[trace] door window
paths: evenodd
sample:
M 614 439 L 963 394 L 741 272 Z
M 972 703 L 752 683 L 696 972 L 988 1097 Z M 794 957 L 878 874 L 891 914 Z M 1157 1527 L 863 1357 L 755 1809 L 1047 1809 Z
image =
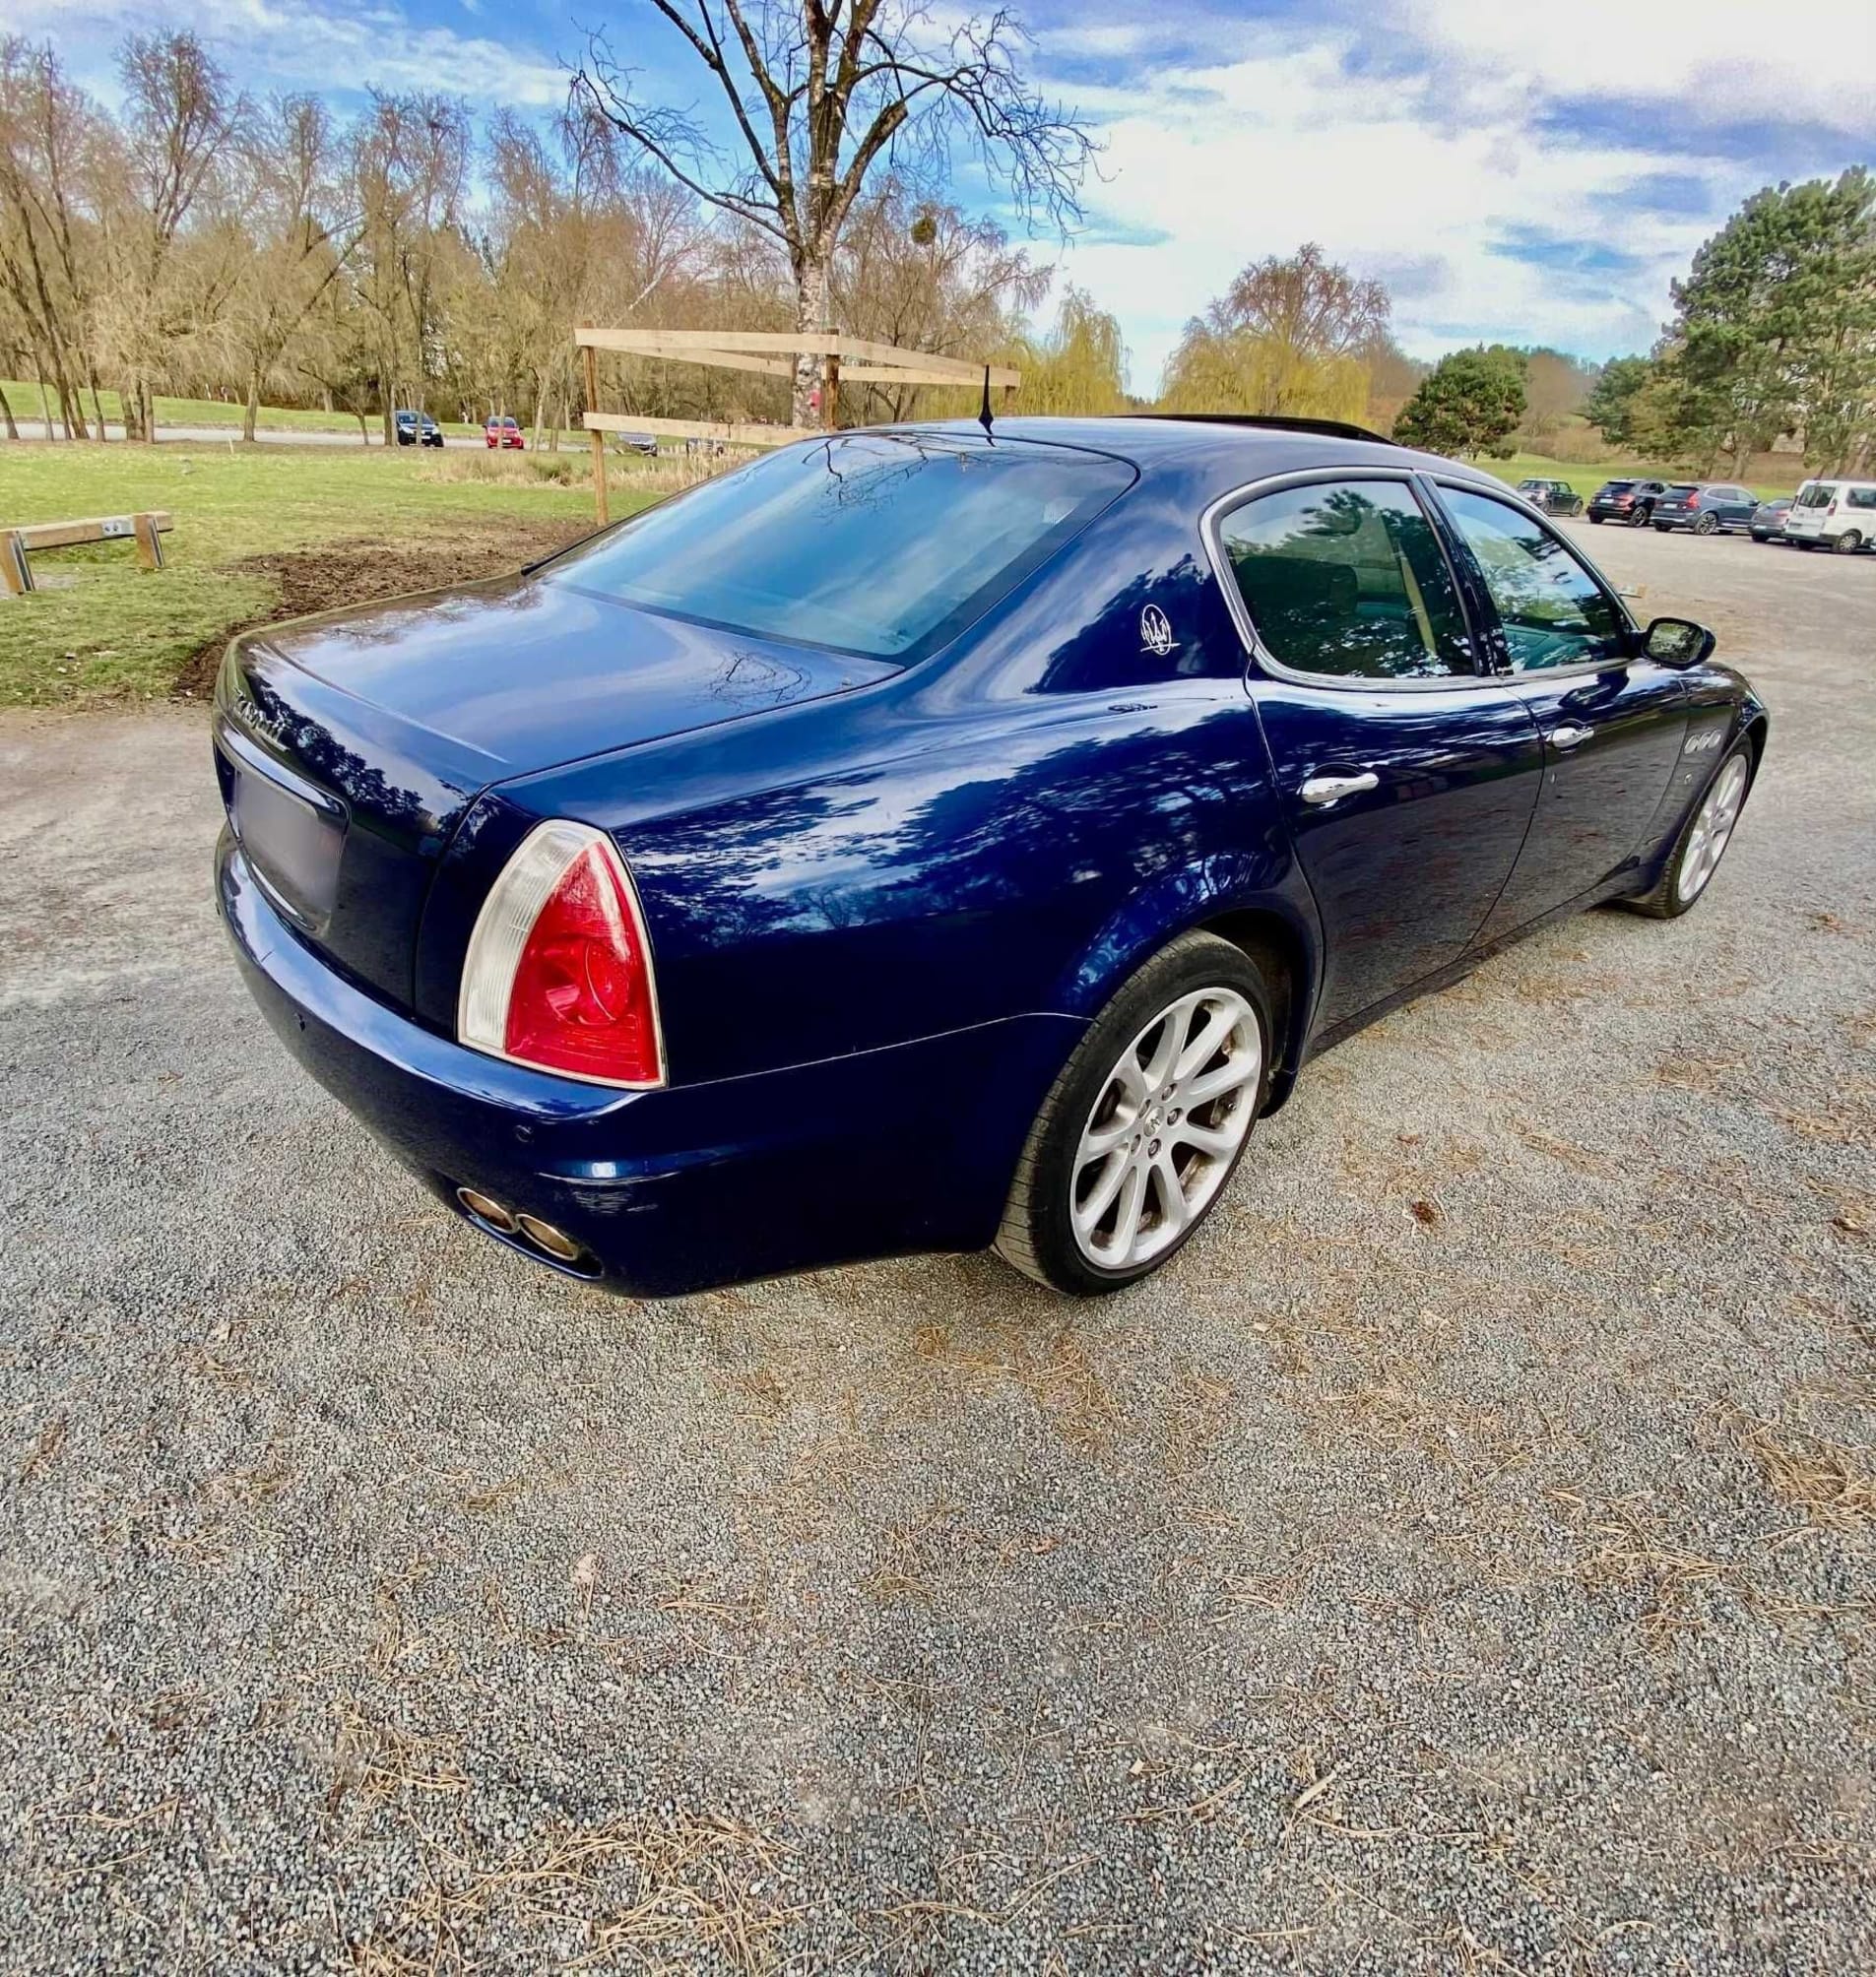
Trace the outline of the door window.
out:
M 1617 605 L 1561 541 L 1541 524 L 1492 497 L 1449 486 L 1441 492 L 1458 531 L 1477 559 L 1485 584 L 1501 618 L 1513 669 L 1520 672 L 1550 670 L 1613 658 L 1624 652 L 1627 626 Z
M 1218 527 L 1221 543 L 1259 638 L 1279 665 L 1296 672 L 1344 679 L 1403 680 L 1472 676 L 1470 646 L 1453 578 L 1433 527 L 1406 483 L 1380 479 L 1317 483 L 1273 492 L 1230 512 Z

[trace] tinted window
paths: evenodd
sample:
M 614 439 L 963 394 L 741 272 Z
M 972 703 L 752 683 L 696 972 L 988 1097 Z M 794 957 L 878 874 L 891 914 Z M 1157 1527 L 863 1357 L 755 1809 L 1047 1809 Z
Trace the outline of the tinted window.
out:
M 1073 535 L 1091 515 L 1131 484 L 1132 470 L 1109 458 L 1060 447 L 940 435 L 871 433 L 789 447 L 661 505 L 559 559 L 550 575 L 624 602 L 750 633 L 908 663 L 944 641 Z
M 1811 482 L 1805 484 L 1798 492 L 1794 500 L 1794 506 L 1799 509 L 1821 509 L 1827 507 L 1836 494 L 1836 488 L 1832 483 Z
M 1476 558 L 1502 620 L 1514 670 L 1520 671 L 1552 670 L 1612 656 L 1623 648 L 1624 623 L 1616 606 L 1559 539 L 1541 525 L 1494 498 L 1449 487 L 1441 491 L 1456 525 Z
M 1846 505 L 1851 508 L 1862 509 L 1876 508 L 1876 487 L 1853 487 L 1848 490 L 1846 497 Z
M 1227 515 L 1220 526 L 1220 540 L 1260 639 L 1277 661 L 1300 672 L 1348 677 L 1397 679 L 1469 675 L 1473 669 L 1453 580 L 1431 525 L 1404 483 L 1364 479 L 1292 488 L 1261 497 Z

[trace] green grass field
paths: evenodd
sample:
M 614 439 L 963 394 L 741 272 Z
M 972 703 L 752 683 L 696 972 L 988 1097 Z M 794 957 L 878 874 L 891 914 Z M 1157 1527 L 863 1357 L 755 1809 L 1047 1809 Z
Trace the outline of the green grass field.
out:
M 161 397 L 155 401 L 159 434 L 165 425 L 229 427 L 238 433 L 245 413 L 242 404 L 222 401 Z M 260 429 L 290 429 L 342 432 L 357 437 L 359 423 L 351 414 L 262 406 L 257 418 Z M 0 379 L 0 384 L 16 419 L 39 420 L 42 415 L 38 385 L 30 381 Z M 121 420 L 120 395 L 107 389 L 98 394 L 107 423 Z M 444 433 L 465 436 L 480 435 L 481 426 L 438 419 Z M 84 409 L 89 419 L 93 412 L 90 393 L 86 393 Z M 376 416 L 369 420 L 374 433 L 380 428 Z M 48 394 L 55 419 L 57 415 L 56 401 Z
M 467 559 L 517 565 L 540 552 L 553 530 L 572 530 L 593 514 L 589 489 L 543 480 L 521 460 L 496 464 L 475 456 L 476 478 L 438 478 L 470 471 L 448 455 L 384 450 L 262 449 L 0 444 L 0 524 L 168 509 L 176 524 L 163 542 L 168 568 L 145 574 L 122 544 L 33 556 L 35 592 L 19 600 L 0 594 L 0 705 L 47 705 L 169 692 L 190 656 L 226 631 L 279 608 L 282 585 L 268 572 L 240 567 L 256 558 L 350 544 L 354 560 L 381 544 L 386 558 L 420 572 L 433 549 L 439 582 L 453 580 Z M 634 488 L 621 468 L 611 502 L 615 517 L 657 498 L 652 487 Z

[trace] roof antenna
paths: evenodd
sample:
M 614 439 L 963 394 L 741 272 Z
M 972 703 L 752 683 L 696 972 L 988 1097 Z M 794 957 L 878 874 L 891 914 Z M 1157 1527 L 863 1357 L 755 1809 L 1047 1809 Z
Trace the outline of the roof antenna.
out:
M 994 437 L 992 430 L 994 419 L 991 401 L 991 366 L 987 363 L 985 367 L 982 406 L 977 419 L 984 429 L 988 442 L 994 445 Z

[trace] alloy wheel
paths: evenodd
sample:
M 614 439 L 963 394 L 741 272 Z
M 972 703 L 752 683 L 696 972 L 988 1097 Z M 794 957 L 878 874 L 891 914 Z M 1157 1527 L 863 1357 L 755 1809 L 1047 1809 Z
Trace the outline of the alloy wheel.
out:
M 1691 903 L 1703 891 L 1720 861 L 1738 818 L 1746 795 L 1747 769 L 1743 754 L 1730 759 L 1704 797 L 1682 855 L 1675 895 L 1683 905 Z
M 1862 547 L 1862 539 L 1858 531 L 1848 530 L 1837 539 L 1835 546 L 1840 553 L 1854 553 Z
M 1262 1047 L 1259 1018 L 1250 1001 L 1235 989 L 1215 986 L 1183 993 L 1136 1034 L 1108 1073 L 1082 1130 L 1070 1174 L 1070 1221 L 1076 1245 L 1085 1258 L 1104 1270 L 1132 1269 L 1172 1246 L 1217 1195 L 1254 1121 L 1261 1080 Z

